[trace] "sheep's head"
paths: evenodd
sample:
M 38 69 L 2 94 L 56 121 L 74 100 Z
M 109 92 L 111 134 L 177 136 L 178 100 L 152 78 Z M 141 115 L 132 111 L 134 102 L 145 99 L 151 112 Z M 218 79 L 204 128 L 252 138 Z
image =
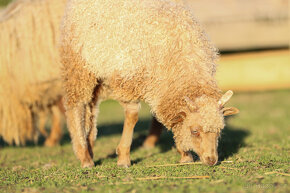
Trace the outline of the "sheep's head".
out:
M 224 127 L 224 116 L 235 114 L 239 112 L 239 110 L 233 107 L 224 108 L 226 102 L 230 99 L 233 93 L 232 91 L 227 91 L 218 101 L 214 99 L 204 96 L 199 97 L 193 103 L 188 97 L 184 97 L 188 108 L 179 113 L 172 121 L 173 124 L 176 124 L 176 127 L 173 127 L 173 131 L 176 143 L 179 149 L 186 151 L 192 150 L 196 152 L 199 156 L 202 162 L 207 165 L 215 165 L 218 160 L 218 152 L 217 154 L 218 141 L 221 131 Z

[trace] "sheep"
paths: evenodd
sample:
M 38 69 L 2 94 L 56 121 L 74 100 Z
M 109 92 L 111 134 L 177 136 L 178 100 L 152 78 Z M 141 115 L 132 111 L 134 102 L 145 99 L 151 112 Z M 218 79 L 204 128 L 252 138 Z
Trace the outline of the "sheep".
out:
M 218 159 L 217 150 L 217 142 L 224 125 L 224 116 L 238 113 L 238 109 L 232 107 L 224 108 L 225 104 L 233 94 L 230 90 L 223 95 L 217 85 L 215 78 L 217 51 L 210 42 L 198 23 L 187 9 L 180 4 L 167 0 L 138 0 L 134 1 L 124 0 L 89 0 L 85 1 L 69 0 L 66 9 L 61 28 L 60 52 L 62 64 L 62 73 L 64 89 L 64 104 L 66 111 L 67 122 L 71 137 L 74 152 L 84 168 L 94 166 L 92 148 L 97 135 L 96 122 L 99 102 L 109 98 L 119 101 L 125 112 L 124 126 L 121 140 L 116 150 L 118 157 L 117 165 L 123 167 L 130 167 L 130 147 L 132 142 L 133 130 L 138 118 L 139 102 L 142 100 L 149 104 L 152 112 L 158 121 L 173 132 L 177 149 L 181 155 L 181 162 L 189 162 L 193 160 L 189 151 L 193 150 L 198 154 L 202 162 L 208 165 L 215 165 Z
M 66 0 L 16 0 L 10 4 L 6 9 L 1 12 L 0 19 L 0 117 L 0 136 L 9 144 L 23 145 L 29 140 L 37 141 L 39 130 L 43 135 L 47 135 L 44 129 L 47 117 L 52 113 L 52 130 L 50 135 L 44 143 L 48 146 L 52 146 L 59 142 L 61 135 L 61 114 L 59 106 L 61 102 L 62 92 L 60 69 L 60 60 L 57 47 L 57 43 L 59 36 L 59 29 L 61 18 L 63 14 Z M 36 128 L 38 123 L 39 129 Z

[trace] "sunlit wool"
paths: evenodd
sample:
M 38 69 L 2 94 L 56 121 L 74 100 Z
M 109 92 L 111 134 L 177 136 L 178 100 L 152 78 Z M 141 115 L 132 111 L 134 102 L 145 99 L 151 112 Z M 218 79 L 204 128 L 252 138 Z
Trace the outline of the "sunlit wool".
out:
M 58 50 L 56 46 L 58 41 L 60 20 L 62 16 L 64 9 L 65 0 L 16 0 L 1 12 L 0 21 L 0 134 L 7 143 L 12 144 L 13 142 L 17 145 L 24 144 L 28 140 L 36 140 L 38 132 L 36 126 L 37 117 L 44 112 L 49 112 L 62 95 L 60 76 L 60 66 Z

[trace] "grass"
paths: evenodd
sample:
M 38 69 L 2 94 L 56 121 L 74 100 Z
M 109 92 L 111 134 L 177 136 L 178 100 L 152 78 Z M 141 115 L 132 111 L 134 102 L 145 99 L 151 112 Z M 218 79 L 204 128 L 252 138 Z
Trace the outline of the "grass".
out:
M 156 165 L 178 163 L 179 157 L 174 145 L 171 132 L 164 132 L 156 148 L 149 150 L 145 150 L 141 146 L 150 126 L 150 115 L 148 106 L 143 104 L 140 116 L 140 120 L 136 127 L 131 154 L 132 166 L 127 169 L 116 167 L 115 149 L 120 139 L 123 116 L 122 109 L 115 101 L 109 101 L 102 104 L 99 119 L 99 129 L 98 138 L 94 150 L 96 167 L 92 169 L 81 169 L 80 164 L 76 159 L 73 153 L 68 134 L 64 136 L 61 145 L 53 148 L 47 148 L 40 145 L 29 145 L 25 147 L 10 147 L 2 144 L 0 152 L 0 192 L 127 192 L 252 192 L 289 192 L 289 157 L 290 105 L 289 101 L 290 91 L 278 91 L 274 92 L 245 93 L 236 94 L 229 105 L 233 105 L 239 108 L 242 112 L 237 116 L 227 119 L 227 126 L 223 131 L 219 147 L 220 161 L 233 161 L 229 163 L 222 163 L 213 167 L 198 164 L 194 165 L 172 165 L 161 167 L 146 167 Z M 187 179 L 182 177 L 209 176 L 209 178 L 199 179 Z
M 13 0 L 0 0 L 0 8 L 1 10 L 1 6 L 5 6 L 9 4 L 7 3 L 9 3 Z

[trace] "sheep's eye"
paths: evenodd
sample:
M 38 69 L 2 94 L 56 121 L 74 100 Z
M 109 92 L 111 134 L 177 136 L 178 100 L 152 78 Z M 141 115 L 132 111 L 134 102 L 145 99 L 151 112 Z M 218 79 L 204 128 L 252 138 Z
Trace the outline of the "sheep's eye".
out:
M 191 133 L 191 134 L 195 136 L 199 136 L 200 133 L 196 130 L 192 130 Z

